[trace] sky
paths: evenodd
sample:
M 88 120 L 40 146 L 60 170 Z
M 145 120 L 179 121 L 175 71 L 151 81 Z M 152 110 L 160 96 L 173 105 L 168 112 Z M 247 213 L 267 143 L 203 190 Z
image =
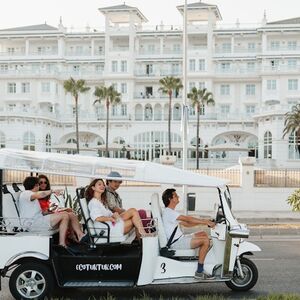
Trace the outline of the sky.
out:
M 101 7 L 123 4 L 125 0 L 87 0 L 83 1 L 75 0 L 2 0 L 2 5 L 0 11 L 0 29 L 45 23 L 54 26 L 58 25 L 60 16 L 62 16 L 64 27 L 84 28 L 88 25 L 93 28 L 99 28 L 104 26 L 104 18 L 98 10 Z M 300 0 L 287 0 L 283 1 L 279 0 L 203 0 L 202 2 L 218 5 L 224 24 L 236 23 L 237 17 L 241 23 L 260 23 L 263 17 L 264 10 L 266 10 L 268 21 L 272 21 L 289 18 L 300 17 Z M 156 25 L 161 23 L 162 20 L 165 25 L 177 25 L 182 24 L 182 18 L 175 6 L 184 4 L 184 0 L 127 0 L 126 4 L 130 6 L 134 6 L 139 8 L 149 21 L 148 25 Z M 188 0 L 188 3 L 193 3 L 200 0 Z

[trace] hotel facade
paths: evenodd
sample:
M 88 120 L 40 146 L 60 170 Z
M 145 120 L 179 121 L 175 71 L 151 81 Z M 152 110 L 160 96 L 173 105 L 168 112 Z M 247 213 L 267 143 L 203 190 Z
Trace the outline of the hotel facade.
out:
M 101 30 L 88 27 L 81 31 L 65 28 L 61 21 L 57 27 L 44 24 L 0 30 L 0 147 L 71 153 L 75 137 L 74 99 L 64 91 L 63 82 L 71 77 L 84 80 L 91 89 L 88 93 L 79 95 L 79 123 L 81 152 L 91 155 L 103 155 L 105 136 L 106 111 L 104 103 L 94 105 L 95 98 L 93 94 L 95 86 L 112 85 L 121 93 L 122 103 L 110 108 L 109 137 L 110 156 L 159 161 L 168 149 L 168 98 L 159 91 L 159 80 L 167 75 L 182 78 L 183 62 L 183 36 L 182 26 L 160 24 L 156 26 L 147 26 L 147 19 L 139 9 L 126 4 L 98 9 L 105 17 L 105 28 Z M 214 94 L 215 105 L 202 108 L 200 119 L 200 166 L 216 168 L 237 164 L 239 156 L 255 156 L 260 166 L 292 168 L 300 166 L 300 158 L 297 148 L 298 142 L 293 133 L 283 137 L 284 114 L 300 101 L 300 18 L 268 22 L 265 15 L 261 24 L 242 24 L 220 25 L 222 18 L 217 6 L 200 2 L 188 4 L 187 90 L 205 87 Z M 182 145 L 181 121 L 182 117 L 182 90 L 172 98 L 172 121 L 171 125 L 173 150 L 177 157 L 177 165 L 181 165 Z M 188 105 L 188 167 L 195 167 L 196 122 L 195 109 Z M 179 13 L 183 14 L 183 6 L 178 6 Z

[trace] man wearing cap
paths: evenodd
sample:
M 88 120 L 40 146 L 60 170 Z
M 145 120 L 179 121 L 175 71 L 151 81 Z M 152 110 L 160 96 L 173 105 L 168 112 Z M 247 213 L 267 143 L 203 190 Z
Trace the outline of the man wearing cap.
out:
M 119 173 L 115 171 L 112 171 L 106 176 L 115 179 L 107 179 L 106 182 L 106 195 L 107 199 L 108 207 L 112 212 L 116 212 L 120 214 L 124 212 L 125 210 L 122 206 L 122 200 L 119 195 L 116 191 L 120 186 L 122 183 L 121 177 L 122 177 Z M 145 210 L 143 209 L 139 209 L 138 212 L 141 219 L 144 227 L 148 233 L 149 219 Z
M 122 206 L 122 200 L 119 195 L 116 191 L 120 186 L 122 182 L 121 177 L 119 173 L 115 171 L 111 171 L 107 176 L 115 179 L 107 179 L 106 184 L 106 195 L 107 199 L 108 207 L 112 212 L 116 212 L 120 214 L 125 211 Z

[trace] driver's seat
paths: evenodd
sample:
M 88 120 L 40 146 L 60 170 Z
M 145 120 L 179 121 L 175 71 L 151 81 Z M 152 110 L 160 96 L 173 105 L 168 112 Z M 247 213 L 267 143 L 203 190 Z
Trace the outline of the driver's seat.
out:
M 159 245 L 160 249 L 161 249 L 167 246 L 168 241 L 163 224 L 162 217 L 162 211 L 159 202 L 159 197 L 158 193 L 154 193 L 151 197 L 151 209 L 153 218 L 156 218 L 157 220 L 158 235 Z M 198 256 L 198 249 L 176 249 L 170 248 L 175 251 L 174 257 L 187 258 L 195 257 Z

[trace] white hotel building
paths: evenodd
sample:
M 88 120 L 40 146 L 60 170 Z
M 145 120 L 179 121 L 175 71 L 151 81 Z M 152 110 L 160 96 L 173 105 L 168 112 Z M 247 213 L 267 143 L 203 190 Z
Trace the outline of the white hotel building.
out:
M 57 28 L 46 24 L 0 30 L 0 146 L 45 151 L 67 151 L 65 144 L 75 141 L 74 102 L 70 95 L 64 93 L 63 82 L 72 76 L 76 79 L 84 79 L 91 88 L 87 94 L 80 95 L 79 110 L 80 143 L 84 153 L 105 143 L 105 105 L 93 105 L 95 98 L 93 94 L 95 86 L 114 84 L 122 96 L 122 104 L 111 108 L 109 136 L 110 144 L 122 143 L 131 150 L 131 157 L 157 161 L 167 148 L 167 126 L 168 98 L 159 92 L 159 80 L 165 76 L 182 77 L 183 49 L 182 26 L 166 26 L 162 24 L 151 27 L 145 25 L 147 19 L 139 9 L 124 4 L 98 9 L 105 17 L 105 30 L 95 30 L 88 27 L 80 32 L 65 29 L 61 21 Z M 220 25 L 221 15 L 217 6 L 199 2 L 189 4 L 188 40 L 187 89 L 205 87 L 214 94 L 215 106 L 204 108 L 200 126 L 201 148 L 200 165 L 215 167 L 236 164 L 239 155 L 257 156 L 259 162 L 266 165 L 271 162 L 278 167 L 300 167 L 300 161 L 293 135 L 283 138 L 284 114 L 300 101 L 300 18 L 269 22 L 264 18 L 260 24 L 250 26 L 237 23 L 231 26 Z M 182 94 L 173 97 L 172 118 L 172 142 L 180 165 L 181 149 L 181 124 Z M 195 166 L 196 117 L 192 107 L 189 111 L 188 127 L 189 159 L 190 167 Z M 111 150 L 111 156 L 126 156 L 124 151 Z M 240 151 L 227 151 L 231 147 L 240 147 Z M 177 9 L 183 14 L 183 5 Z

